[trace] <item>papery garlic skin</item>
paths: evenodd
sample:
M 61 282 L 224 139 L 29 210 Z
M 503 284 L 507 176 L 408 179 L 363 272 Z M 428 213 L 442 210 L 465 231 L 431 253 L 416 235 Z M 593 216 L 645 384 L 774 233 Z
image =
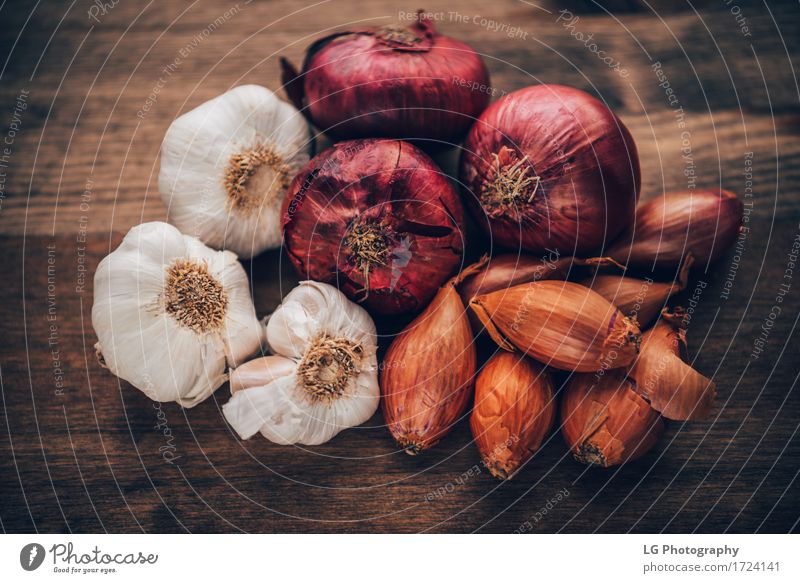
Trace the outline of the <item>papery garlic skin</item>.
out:
M 95 273 L 92 323 L 99 340 L 95 347 L 102 360 L 112 373 L 134 385 L 152 399 L 161 402 L 174 401 L 184 407 L 193 407 L 205 399 L 227 380 L 226 368 L 238 365 L 259 350 L 265 335 L 265 328 L 256 316 L 246 272 L 233 253 L 212 250 L 196 239 L 182 234 L 173 226 L 160 222 L 150 222 L 132 228 L 117 249 L 102 260 Z
M 168 209 L 168 220 L 183 232 L 197 237 L 211 247 L 230 250 L 246 259 L 266 250 L 279 247 L 281 242 L 280 211 L 289 183 L 299 169 L 308 162 L 312 144 L 310 130 L 303 116 L 291 105 L 266 88 L 255 85 L 243 85 L 230 90 L 177 118 L 170 126 L 162 143 L 159 188 L 162 198 Z
M 231 375 L 232 398 L 223 407 L 224 416 L 241 437 L 246 440 L 259 432 L 266 438 L 278 444 L 318 445 L 327 442 L 344 429 L 362 424 L 374 415 L 379 403 L 377 348 L 377 335 L 374 323 L 366 311 L 329 284 L 306 281 L 290 292 L 270 318 L 267 327 L 267 342 L 275 355 L 256 359 L 234 370 Z

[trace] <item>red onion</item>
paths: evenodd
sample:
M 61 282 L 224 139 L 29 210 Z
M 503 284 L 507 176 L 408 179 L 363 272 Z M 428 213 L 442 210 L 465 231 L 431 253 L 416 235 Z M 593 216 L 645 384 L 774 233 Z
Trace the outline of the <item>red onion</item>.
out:
M 677 267 L 688 252 L 692 252 L 697 266 L 705 266 L 719 258 L 735 241 L 742 222 L 743 208 L 742 202 L 732 192 L 716 189 L 700 189 L 691 191 L 669 193 L 644 203 L 637 209 L 635 223 L 608 249 L 608 254 L 619 262 L 642 268 L 665 267 Z
M 291 100 L 318 127 L 336 139 L 380 137 L 458 141 L 489 102 L 491 91 L 488 72 L 482 58 L 468 45 L 437 33 L 431 20 L 424 18 L 421 11 L 412 25 L 361 28 L 335 33 L 318 40 L 308 48 L 301 74 L 285 59 L 281 59 L 283 83 Z
M 640 171 L 637 151 L 632 136 L 619 119 L 602 102 L 579 90 L 557 85 L 539 85 L 517 91 L 502 98 L 487 108 L 468 134 L 461 159 L 460 178 L 476 220 L 499 245 L 540 254 L 548 248 L 557 250 L 563 255 L 583 255 L 600 250 L 605 241 L 610 241 L 632 222 L 640 187 Z
M 295 178 L 289 188 L 282 212 L 285 245 L 292 262 L 302 277 L 336 285 L 352 299 L 363 302 L 373 313 L 396 314 L 416 311 L 424 307 L 461 261 L 463 250 L 463 210 L 457 193 L 446 177 L 427 155 L 411 144 L 395 140 L 370 139 L 340 142 L 315 157 Z

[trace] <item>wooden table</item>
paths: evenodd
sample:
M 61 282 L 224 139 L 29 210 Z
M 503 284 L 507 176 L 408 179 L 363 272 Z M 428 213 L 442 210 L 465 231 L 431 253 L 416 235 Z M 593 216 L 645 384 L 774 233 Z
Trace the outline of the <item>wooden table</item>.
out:
M 792 244 L 800 233 L 800 103 L 795 66 L 800 50 L 800 13 L 795 2 L 703 1 L 679 7 L 665 0 L 604 2 L 428 1 L 424 8 L 441 14 L 439 29 L 469 42 L 486 56 L 495 88 L 507 92 L 539 81 L 572 85 L 599 95 L 619 113 L 638 141 L 644 177 L 643 198 L 687 186 L 694 173 L 697 186 L 721 186 L 751 198 L 750 230 L 741 253 L 732 253 L 693 280 L 706 282 L 688 335 L 696 367 L 716 381 L 720 397 L 708 422 L 670 423 L 660 445 L 641 461 L 610 471 L 589 469 L 571 460 L 558 432 L 512 482 L 498 483 L 484 472 L 464 421 L 429 454 L 413 458 L 396 451 L 380 416 L 318 448 L 280 447 L 261 439 L 238 441 L 220 414 L 229 388 L 191 410 L 154 402 L 96 365 L 90 317 L 93 269 L 133 224 L 166 216 L 157 191 L 158 151 L 164 131 L 175 116 L 239 83 L 259 83 L 278 91 L 278 54 L 300 61 L 305 46 L 324 31 L 351 23 L 384 23 L 419 6 L 394 1 L 246 2 L 226 6 L 219 2 L 120 2 L 101 10 L 92 3 L 6 3 L 0 11 L 0 128 L 5 138 L 0 215 L 2 293 L 2 422 L 0 442 L 0 522 L 4 531 L 75 532 L 95 531 L 422 532 L 555 532 L 784 532 L 797 529 L 800 398 L 797 391 L 800 270 L 784 280 Z M 268 314 L 295 277 L 287 269 L 278 277 L 279 254 L 271 252 L 251 263 L 258 312 Z M 658 62 L 685 115 L 686 129 L 680 127 L 654 64 Z M 761 357 L 750 357 L 765 321 L 772 322 Z M 628 73 L 606 66 L 594 51 L 603 49 Z M 521 27 L 513 39 L 489 22 Z M 443 167 L 453 170 L 454 154 L 439 156 Z M 729 277 L 734 277 L 729 299 L 722 294 Z M 781 283 L 791 286 L 778 304 Z

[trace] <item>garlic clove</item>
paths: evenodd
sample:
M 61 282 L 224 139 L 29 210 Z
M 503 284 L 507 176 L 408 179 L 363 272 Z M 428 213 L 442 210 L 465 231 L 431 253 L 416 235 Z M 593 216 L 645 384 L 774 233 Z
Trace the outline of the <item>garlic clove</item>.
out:
M 235 367 L 243 363 L 245 358 L 250 356 L 259 351 L 266 338 L 266 327 L 256 317 L 252 299 L 250 293 L 250 284 L 246 273 L 234 254 L 227 252 L 218 256 L 208 264 L 217 275 L 219 280 L 227 291 L 228 308 L 221 336 L 225 344 L 229 367 Z
M 296 287 L 283 301 L 280 309 L 271 315 L 267 323 L 267 342 L 274 353 L 297 359 L 301 358 L 316 332 L 317 323 L 302 300 L 305 293 L 300 294 Z
M 234 369 L 230 375 L 230 388 L 232 393 L 263 385 L 268 382 L 289 377 L 296 373 L 296 363 L 292 360 L 282 356 L 267 356 L 254 359 Z
M 244 440 L 259 432 L 267 439 L 280 444 L 318 445 L 327 442 L 343 429 L 362 424 L 375 413 L 379 402 L 377 371 L 377 336 L 374 324 L 364 309 L 351 302 L 333 286 L 316 282 L 303 282 L 289 293 L 270 318 L 267 327 L 267 341 L 276 355 L 260 358 L 240 366 L 231 375 L 232 399 L 222 408 L 226 419 Z
M 309 399 L 297 374 L 297 365 L 289 359 L 273 356 L 261 358 L 255 365 L 247 364 L 248 369 L 241 374 L 234 371 L 232 378 L 232 397 L 223 407 L 224 416 L 241 438 L 248 439 L 259 432 L 270 441 L 284 445 L 299 443 L 305 445 L 319 445 L 328 441 L 344 429 L 362 424 L 372 416 L 377 408 L 379 400 L 376 377 L 374 373 L 357 383 L 356 391 L 344 398 L 327 401 Z
M 676 308 L 675 312 L 665 309 L 656 325 L 644 334 L 640 355 L 629 371 L 629 376 L 636 380 L 636 391 L 649 401 L 650 406 L 667 418 L 675 420 L 698 420 L 707 418 L 712 412 L 716 395 L 716 386 L 712 381 L 698 372 L 687 363 L 687 345 L 686 341 L 684 311 Z
M 269 440 L 282 445 L 303 443 L 310 417 L 307 407 L 302 406 L 303 401 L 293 399 L 296 381 L 294 375 L 286 376 L 273 375 L 267 372 L 260 383 L 251 387 L 234 392 L 231 398 L 223 407 L 223 414 L 228 422 L 242 439 L 248 439 L 260 432 Z
M 321 326 L 334 335 L 341 335 L 371 344 L 375 343 L 377 335 L 374 323 L 366 312 L 348 299 L 345 295 L 333 286 L 312 281 L 303 281 L 282 300 L 281 308 L 272 315 L 267 325 L 267 336 L 269 345 L 275 353 L 295 358 L 301 358 Z
M 236 87 L 177 118 L 169 127 L 162 144 L 159 190 L 168 210 L 169 221 L 185 233 L 193 235 L 212 247 L 231 250 L 243 257 L 250 257 L 267 249 L 279 247 L 281 242 L 280 209 L 289 183 L 298 170 L 308 162 L 312 141 L 306 121 L 298 111 L 266 88 L 254 84 Z

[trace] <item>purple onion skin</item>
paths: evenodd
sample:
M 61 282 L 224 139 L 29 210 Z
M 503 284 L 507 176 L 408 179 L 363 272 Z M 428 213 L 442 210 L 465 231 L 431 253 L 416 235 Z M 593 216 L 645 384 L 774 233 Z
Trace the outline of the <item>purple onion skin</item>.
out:
M 633 222 L 641 181 L 637 149 L 629 131 L 606 105 L 583 91 L 559 85 L 538 85 L 516 91 L 498 100 L 485 110 L 468 134 L 460 162 L 460 176 L 468 207 L 477 221 L 497 245 L 538 254 L 556 248 L 563 256 L 599 254 L 603 247 Z M 529 165 L 527 176 L 537 176 L 539 181 L 531 200 L 525 197 L 508 206 L 485 199 L 485 189 L 490 191 L 496 175 L 496 160 L 492 154 L 498 154 L 507 167 L 514 161 Z
M 456 189 L 428 155 L 413 145 L 399 140 L 368 139 L 341 142 L 317 155 L 294 178 L 282 207 L 282 222 L 285 249 L 293 265 L 301 277 L 334 285 L 354 301 L 359 302 L 371 313 L 389 315 L 406 314 L 422 310 L 461 263 L 463 258 L 464 212 Z M 382 262 L 371 266 L 366 275 L 348 243 L 348 236 L 357 224 L 377 225 L 389 250 Z
M 309 47 L 301 74 L 285 59 L 281 59 L 284 85 L 290 98 L 314 125 L 336 140 L 372 137 L 427 140 L 455 143 L 461 139 L 489 102 L 491 90 L 488 71 L 481 57 L 467 44 L 437 33 L 431 21 L 421 19 L 405 29 L 415 40 L 406 42 L 396 40 L 382 28 L 365 28 L 333 34 L 318 40 Z

